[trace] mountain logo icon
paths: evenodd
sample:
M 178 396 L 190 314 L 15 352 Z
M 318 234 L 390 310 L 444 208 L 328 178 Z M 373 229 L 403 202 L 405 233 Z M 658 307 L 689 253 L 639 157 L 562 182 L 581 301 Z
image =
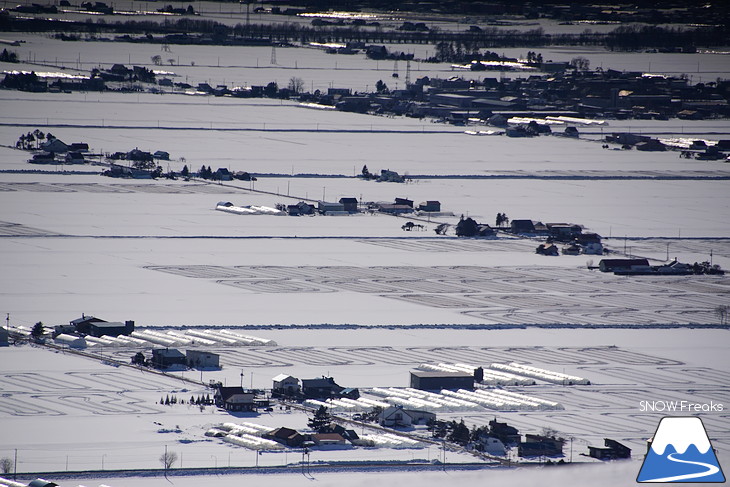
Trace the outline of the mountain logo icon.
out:
M 672 482 L 721 483 L 726 481 L 701 419 L 697 417 L 664 417 L 660 422 L 649 448 L 636 481 L 642 483 Z

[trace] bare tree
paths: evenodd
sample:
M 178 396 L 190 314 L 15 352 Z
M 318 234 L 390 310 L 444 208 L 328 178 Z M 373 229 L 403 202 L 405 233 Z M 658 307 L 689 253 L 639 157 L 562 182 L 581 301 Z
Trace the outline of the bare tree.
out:
M 155 55 L 151 57 L 151 61 L 156 65 L 158 65 L 158 66 L 162 64 L 162 57 L 159 55 Z
M 12 472 L 13 470 L 13 461 L 12 459 L 8 457 L 3 457 L 5 458 L 0 459 L 0 471 L 4 474 L 8 474 Z
M 169 469 L 177 462 L 178 456 L 176 452 L 167 451 L 161 455 L 159 459 L 165 469 Z
M 301 79 L 303 78 L 295 77 L 290 78 L 287 88 L 296 94 L 298 94 L 302 92 L 304 88 L 304 81 Z
M 721 325 L 726 325 L 728 322 L 728 311 L 730 311 L 730 307 L 726 305 L 719 305 L 714 310 L 716 315 L 717 315 Z
M 590 62 L 587 58 L 583 57 L 577 57 L 570 60 L 570 65 L 578 71 L 588 71 L 590 66 Z

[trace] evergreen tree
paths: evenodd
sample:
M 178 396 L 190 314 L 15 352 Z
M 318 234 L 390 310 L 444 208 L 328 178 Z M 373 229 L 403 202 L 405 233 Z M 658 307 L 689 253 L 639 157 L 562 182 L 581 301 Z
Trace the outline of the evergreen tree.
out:
M 471 435 L 469 430 L 462 419 L 460 423 L 452 422 L 453 428 L 451 432 L 448 437 L 449 441 L 462 445 L 466 445 L 469 441 Z
M 42 322 L 38 321 L 33 327 L 31 331 L 31 337 L 37 340 L 41 338 L 45 333 L 45 328 Z
M 332 421 L 332 417 L 325 406 L 321 406 L 315 413 L 313 417 L 308 420 L 308 426 L 316 432 L 321 433 L 328 431 Z
M 184 177 L 188 177 L 189 175 L 189 170 L 187 166 L 188 165 L 184 165 L 183 169 L 181 171 L 181 175 Z

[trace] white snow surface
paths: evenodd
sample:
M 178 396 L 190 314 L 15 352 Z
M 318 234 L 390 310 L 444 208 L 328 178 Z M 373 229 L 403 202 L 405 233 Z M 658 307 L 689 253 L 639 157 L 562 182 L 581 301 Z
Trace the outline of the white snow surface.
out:
M 604 236 L 604 244 L 618 254 L 648 257 L 654 262 L 710 260 L 730 268 L 730 170 L 725 163 L 681 160 L 676 154 L 604 150 L 596 140 L 610 131 L 713 140 L 728 138 L 729 121 L 610 121 L 610 127 L 581 127 L 582 140 L 546 137 L 515 141 L 505 137 L 468 137 L 463 128 L 410 119 L 377 117 L 302 108 L 290 102 L 142 94 L 37 94 L 0 91 L 0 138 L 0 311 L 26 334 L 38 320 L 50 327 L 90 313 L 113 322 L 132 319 L 159 339 L 179 340 L 188 331 L 204 348 L 221 354 L 222 370 L 174 372 L 163 377 L 109 364 L 110 358 L 126 364 L 137 350 L 149 355 L 150 346 L 132 342 L 119 348 L 97 338 L 88 358 L 26 346 L 0 348 L 0 457 L 12 457 L 17 448 L 21 478 L 26 484 L 35 472 L 85 471 L 60 485 L 168 486 L 164 477 L 118 476 L 112 469 L 157 468 L 165 446 L 180 454 L 180 465 L 201 470 L 191 477 L 170 477 L 174 485 L 240 485 L 242 481 L 277 486 L 301 482 L 300 451 L 255 452 L 204 434 L 226 422 L 306 429 L 307 415 L 293 410 L 237 417 L 213 408 L 157 404 L 166 394 L 185 399 L 211 391 L 180 379 L 268 388 L 280 373 L 302 378 L 330 375 L 345 387 L 400 388 L 408 385 L 408 372 L 422 363 L 490 364 L 516 362 L 590 380 L 591 386 L 551 384 L 504 386 L 506 391 L 565 407 L 551 410 L 445 412 L 443 418 L 482 427 L 495 417 L 531 434 L 548 427 L 569 438 L 576 458 L 609 436 L 633 448 L 633 461 L 570 467 L 406 472 L 375 467 L 363 473 L 312 470 L 319 485 L 475 484 L 616 486 L 634 482 L 647 441 L 664 413 L 640 411 L 640 400 L 682 400 L 730 404 L 726 329 L 693 329 L 719 323 L 713 309 L 728 302 L 728 277 L 627 278 L 586 270 L 587 256 L 535 256 L 536 239 L 467 239 L 435 236 L 437 220 L 455 224 L 462 214 L 490 224 L 499 211 L 514 219 L 577 223 Z M 313 89 L 344 86 L 360 91 L 391 75 L 394 64 L 326 54 L 318 50 L 278 49 L 278 65 L 269 65 L 270 48 L 174 47 L 176 81 L 253 85 L 300 76 Z M 115 181 L 98 175 L 103 166 L 45 167 L 43 173 L 26 173 L 28 154 L 11 148 L 19 135 L 37 127 L 68 142 L 88 142 L 94 152 L 169 150 L 171 170 L 209 165 L 258 174 L 258 182 Z M 439 200 L 448 216 L 395 217 L 380 215 L 242 218 L 214 210 L 217 201 L 262 207 L 344 197 L 366 201 Z M 106 63 L 148 64 L 156 45 L 60 42 L 38 35 L 2 33 L 4 38 L 28 40 L 19 49 L 21 58 L 71 66 L 79 56 L 84 69 Z M 725 54 L 658 55 L 597 52 L 591 49 L 557 48 L 543 51 L 557 61 L 589 53 L 594 66 L 662 72 L 701 70 L 693 76 L 713 78 L 728 71 Z M 438 458 L 437 446 L 418 450 L 385 448 L 315 451 L 313 462 L 428 462 Z M 722 463 L 730 463 L 730 425 L 724 413 L 701 413 Z M 407 175 L 427 175 L 404 184 L 368 182 L 353 178 L 366 163 L 372 172 L 388 168 Z M 248 347 L 206 344 L 206 334 L 224 334 L 221 328 L 271 341 Z M 203 468 L 255 466 L 291 466 L 283 474 L 209 475 Z M 451 76 L 448 66 L 413 65 L 413 76 Z M 450 465 L 475 461 L 471 455 L 449 450 Z M 426 226 L 426 232 L 400 230 L 409 219 Z M 25 63 L 0 69 L 38 69 L 38 64 Z M 675 329 L 643 329 L 644 324 Z M 615 329 L 589 329 L 599 323 Z

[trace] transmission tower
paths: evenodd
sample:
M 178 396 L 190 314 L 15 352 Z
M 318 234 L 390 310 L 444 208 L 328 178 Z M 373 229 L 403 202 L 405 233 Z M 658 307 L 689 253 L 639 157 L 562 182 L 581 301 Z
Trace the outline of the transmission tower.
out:
M 271 65 L 275 65 L 277 64 L 276 55 L 275 45 L 272 45 L 271 58 L 270 63 Z
M 407 60 L 406 71 L 405 84 L 407 90 L 410 86 L 411 82 L 411 67 L 410 60 Z

